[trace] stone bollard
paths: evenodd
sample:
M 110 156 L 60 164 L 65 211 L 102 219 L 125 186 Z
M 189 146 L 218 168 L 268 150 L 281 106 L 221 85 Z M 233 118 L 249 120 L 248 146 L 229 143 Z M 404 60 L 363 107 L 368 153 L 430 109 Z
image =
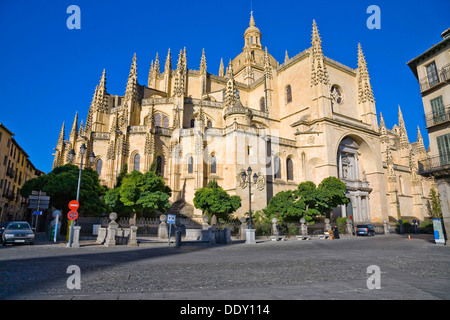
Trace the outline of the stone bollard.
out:
M 130 233 L 129 237 L 128 246 L 138 246 L 137 239 L 137 231 L 138 227 L 136 226 L 131 226 L 130 229 Z
M 202 222 L 203 220 L 202 229 L 207 230 L 211 227 L 208 223 L 209 219 L 209 217 L 205 215 L 203 216 L 202 217 Z
M 246 230 L 248 229 L 248 225 L 246 224 L 246 220 L 248 220 L 244 217 L 242 217 L 239 219 L 241 223 L 240 228 L 239 237 L 241 240 L 245 240 L 246 238 Z
M 349 233 L 352 237 L 353 235 L 353 233 L 352 220 L 348 219 L 346 221 L 347 233 Z
M 277 223 L 278 221 L 278 219 L 277 218 L 273 218 L 272 221 L 272 227 L 271 234 L 272 232 L 271 239 L 272 241 L 276 241 L 278 240 L 278 236 L 280 235 Z
M 96 243 L 101 244 L 103 244 L 105 242 L 107 233 L 107 228 L 101 227 L 99 228 L 98 229 L 98 233 Z
M 330 219 L 326 218 L 324 221 L 325 223 L 325 227 L 324 232 L 330 232 L 332 229 L 330 222 Z
M 308 228 L 306 224 L 305 225 L 306 221 L 304 218 L 302 218 L 299 220 L 301 224 L 301 235 L 303 236 L 307 236 L 308 234 Z
M 80 232 L 81 226 L 77 226 L 79 225 L 75 226 L 74 226 L 73 230 L 74 230 L 73 240 L 72 245 L 72 247 L 80 247 L 79 240 L 80 236 Z
M 158 238 L 161 239 L 168 239 L 168 234 L 167 225 L 166 221 L 167 217 L 165 214 L 162 214 L 159 218 L 161 222 L 160 223 L 158 229 Z
M 389 228 L 387 222 L 387 220 L 383 220 L 384 232 L 385 235 L 389 233 Z
M 230 244 L 231 242 L 231 229 L 230 227 L 226 227 L 224 228 L 225 236 L 225 242 L 226 244 Z
M 210 244 L 215 244 L 216 242 L 216 228 L 212 227 L 210 227 L 209 229 L 208 227 L 209 240 Z
M 117 218 L 117 214 L 114 212 L 112 212 L 109 216 L 109 217 L 111 220 L 111 221 L 108 226 L 107 230 L 107 234 L 106 238 L 105 243 L 104 245 L 108 247 L 117 245 L 116 244 L 116 240 L 115 238 L 118 232 L 118 223 L 114 222 Z

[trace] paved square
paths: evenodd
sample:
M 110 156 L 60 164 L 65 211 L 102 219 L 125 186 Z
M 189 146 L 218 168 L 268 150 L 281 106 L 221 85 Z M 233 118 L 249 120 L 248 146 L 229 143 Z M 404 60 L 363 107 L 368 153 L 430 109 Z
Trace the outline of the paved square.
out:
M 9 246 L 0 248 L 1 299 L 124 299 L 128 300 L 149 299 L 246 300 L 337 299 L 351 300 L 356 299 L 450 299 L 450 246 L 435 245 L 430 235 L 403 236 L 395 235 L 368 237 L 344 237 L 339 240 L 320 240 L 300 241 L 293 239 L 282 242 L 263 241 L 251 246 L 236 241 L 229 245 L 187 244 L 177 248 L 166 243 L 144 242 L 138 247 L 117 246 L 109 248 L 89 242 L 82 242 L 81 248 L 68 248 L 63 244 L 37 244 L 33 246 Z M 72 273 L 67 273 L 67 268 L 72 265 L 78 266 L 80 270 L 81 289 L 68 289 L 67 282 Z M 367 283 L 372 274 L 368 272 L 368 266 L 378 266 L 380 271 L 380 289 L 369 289 Z

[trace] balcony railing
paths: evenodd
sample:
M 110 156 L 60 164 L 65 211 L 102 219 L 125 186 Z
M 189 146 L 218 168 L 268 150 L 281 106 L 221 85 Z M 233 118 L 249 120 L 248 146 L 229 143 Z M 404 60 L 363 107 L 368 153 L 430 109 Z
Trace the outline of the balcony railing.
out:
M 418 173 L 422 175 L 445 176 L 450 174 L 450 154 L 445 154 L 433 157 L 418 162 Z
M 428 78 L 428 76 L 423 78 L 419 80 L 420 87 L 421 89 L 421 93 L 423 93 L 428 90 L 442 83 L 444 83 L 450 80 L 450 64 L 447 64 L 439 70 L 437 75 L 437 79 L 432 79 Z
M 425 115 L 426 126 L 429 127 L 433 126 L 450 121 L 450 104 L 443 107 L 442 113 L 431 112 L 426 114 Z

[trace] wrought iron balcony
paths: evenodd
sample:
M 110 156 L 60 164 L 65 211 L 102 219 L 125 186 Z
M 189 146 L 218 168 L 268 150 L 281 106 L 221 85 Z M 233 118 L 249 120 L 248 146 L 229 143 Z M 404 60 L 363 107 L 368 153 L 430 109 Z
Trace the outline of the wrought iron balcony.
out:
M 441 113 L 432 112 L 425 114 L 425 119 L 427 128 L 443 123 L 450 121 L 450 105 L 446 105 L 443 109 L 443 112 Z
M 446 176 L 450 176 L 450 154 L 445 154 L 443 155 L 435 156 L 422 161 L 418 161 L 418 174 L 425 176 L 433 176 L 437 177 Z
M 437 79 L 432 79 L 428 78 L 428 76 L 423 78 L 419 80 L 421 91 L 422 94 L 428 90 L 433 88 L 437 86 L 442 83 L 444 83 L 450 81 L 450 64 L 447 64 L 439 70 L 437 75 Z

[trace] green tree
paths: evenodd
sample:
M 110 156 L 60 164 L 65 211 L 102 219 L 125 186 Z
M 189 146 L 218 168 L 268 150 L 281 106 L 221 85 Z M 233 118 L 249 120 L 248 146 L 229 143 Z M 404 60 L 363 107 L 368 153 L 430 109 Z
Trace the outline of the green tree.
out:
M 21 196 L 26 197 L 30 196 L 32 191 L 44 191 L 50 198 L 50 205 L 64 212 L 69 212 L 68 203 L 72 200 L 76 200 L 79 172 L 79 168 L 71 164 L 67 164 L 56 168 L 49 173 L 26 181 L 20 190 Z M 79 200 L 80 205 L 79 214 L 92 213 L 99 215 L 105 212 L 106 208 L 103 198 L 107 189 L 100 185 L 97 172 L 89 168 L 82 169 Z
M 349 200 L 345 197 L 346 185 L 341 181 L 334 177 L 329 177 L 322 180 L 318 187 L 311 181 L 300 183 L 296 190 L 286 191 L 282 191 L 278 193 L 269 201 L 269 205 L 263 210 L 266 217 L 266 221 L 270 221 L 273 217 L 277 217 L 282 222 L 297 221 L 301 218 L 305 218 L 306 221 L 311 221 L 315 216 L 328 214 L 335 206 L 348 203 Z
M 156 172 L 149 171 L 144 174 L 138 171 L 134 171 L 124 176 L 120 185 L 116 188 L 108 191 L 105 196 L 105 201 L 108 206 L 118 214 L 133 213 L 133 215 L 142 214 L 153 213 L 157 210 L 163 212 L 170 208 L 171 206 L 169 199 L 171 195 L 171 189 L 165 185 L 164 179 L 155 173 Z
M 217 219 L 229 220 L 231 214 L 237 210 L 241 205 L 241 198 L 238 196 L 231 196 L 224 190 L 219 186 L 215 180 L 211 180 L 208 184 L 206 188 L 202 188 L 197 190 L 193 199 L 194 205 L 197 209 L 201 209 L 203 213 L 209 216 L 216 215 Z
M 438 191 L 434 188 L 431 188 L 429 194 L 430 199 L 428 204 L 427 205 L 428 211 L 430 216 L 434 219 L 442 219 L 442 209 Z

